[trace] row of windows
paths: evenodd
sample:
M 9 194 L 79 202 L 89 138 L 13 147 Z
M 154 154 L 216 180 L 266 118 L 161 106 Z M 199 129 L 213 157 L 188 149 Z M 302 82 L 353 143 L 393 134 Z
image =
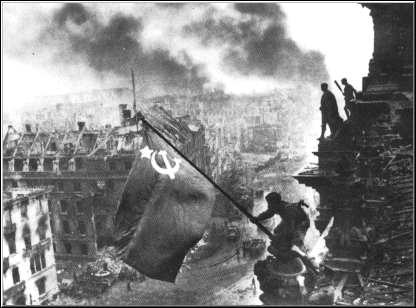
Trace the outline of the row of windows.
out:
M 26 163 L 25 163 L 23 159 L 15 159 L 14 164 L 14 171 L 39 171 L 39 159 L 29 159 L 29 164 L 24 167 Z M 43 171 L 54 171 L 54 164 L 55 164 L 53 159 L 44 159 L 43 166 Z M 59 164 L 59 168 L 61 171 L 65 171 L 74 170 L 70 166 L 71 163 L 67 160 L 60 159 Z M 110 161 L 108 164 L 108 169 L 112 171 L 120 170 L 119 164 L 117 164 L 117 161 Z M 84 163 L 83 159 L 75 159 L 75 170 L 79 170 L 84 168 Z M 123 166 L 125 171 L 129 171 L 132 166 L 132 161 L 128 160 L 123 162 Z
M 28 211 L 29 199 L 28 199 L 20 201 L 20 205 L 21 217 L 23 220 L 28 219 Z M 43 213 L 43 208 L 42 201 L 43 197 L 41 195 L 40 197 L 36 197 L 35 201 L 36 211 L 36 215 L 39 215 Z M 10 225 L 12 224 L 11 217 L 11 211 L 10 209 L 4 212 L 5 223 L 6 225 Z
M 46 268 L 46 263 L 45 254 L 43 250 L 42 252 L 31 257 L 30 262 L 30 267 L 32 275 Z
M 6 240 L 8 244 L 9 252 L 9 254 L 13 254 L 16 253 L 16 236 L 15 232 L 5 235 Z M 32 247 L 32 241 L 30 233 L 30 230 L 27 229 L 23 231 L 23 237 L 25 245 L 25 250 L 30 250 Z M 39 241 L 42 241 L 46 239 L 46 228 L 40 226 L 37 231 L 39 235 Z
M 118 170 L 117 169 L 117 162 L 115 161 L 110 161 L 108 165 L 109 166 L 109 170 L 114 171 Z M 132 161 L 124 161 L 124 170 L 129 171 L 132 167 Z
M 101 181 L 95 183 L 94 187 L 99 188 L 97 189 L 102 189 L 105 187 L 104 186 L 109 190 L 114 190 L 115 185 L 113 180 L 107 180 L 104 185 L 101 185 Z M 81 192 L 82 191 L 81 182 L 77 181 L 76 181 L 72 183 L 73 187 L 73 191 L 77 192 Z M 65 187 L 66 188 L 67 188 L 64 183 L 64 182 L 61 181 L 57 183 L 57 190 L 60 191 L 66 191 Z M 91 189 L 87 189 L 88 191 Z
M 45 293 L 46 289 L 46 277 L 42 277 L 35 282 L 36 286 L 37 286 L 39 295 L 43 295 Z M 14 285 L 20 282 L 20 278 L 19 269 L 18 267 L 14 267 L 12 270 L 13 283 Z M 34 261 L 34 265 L 33 265 L 37 270 L 38 266 L 40 267 L 44 266 L 43 267 L 42 269 L 46 267 L 46 263 L 44 257 L 43 255 L 43 259 L 39 258 L 39 265 L 37 265 L 37 261 Z M 31 266 L 32 274 L 36 273 L 37 271 L 32 270 L 32 259 L 31 262 Z M 25 304 L 24 302 L 21 304 Z
M 46 268 L 46 262 L 45 253 L 43 250 L 42 252 L 31 257 L 30 261 L 30 265 L 31 273 L 32 275 L 37 273 Z M 20 282 L 20 278 L 19 267 L 17 266 L 12 269 L 12 273 L 13 283 L 14 285 Z M 43 294 L 45 292 L 43 292 L 39 294 Z
M 79 243 L 79 248 L 81 255 L 87 256 L 88 254 L 88 245 L 84 243 Z M 65 249 L 65 253 L 68 254 L 73 254 L 73 244 L 69 243 L 70 242 L 65 242 L 64 245 Z M 54 243 L 54 250 L 56 253 L 56 247 Z
M 85 186 L 81 185 L 81 181 L 72 181 L 72 190 L 69 185 L 65 185 L 66 182 L 60 181 L 53 183 L 47 181 L 35 180 L 28 180 L 22 186 L 25 187 L 49 186 L 55 186 L 55 189 L 62 192 L 71 190 L 75 192 L 90 191 L 98 188 L 99 190 L 106 189 L 111 191 L 115 189 L 115 184 L 114 180 L 100 181 L 91 181 L 91 184 Z M 19 186 L 17 182 L 13 180 L 5 184 L 6 188 L 7 187 L 17 188 Z
M 84 221 L 80 220 L 79 219 L 77 226 L 78 224 L 78 234 L 82 236 L 85 236 L 86 234 L 86 225 Z M 62 220 L 63 232 L 63 233 L 67 235 L 71 234 L 71 229 L 70 224 L 68 220 Z
M 61 214 L 68 214 L 70 209 L 70 205 L 69 205 L 67 200 L 61 200 L 59 201 L 60 205 L 60 210 Z M 76 201 L 75 204 L 76 213 L 79 214 L 83 214 L 85 213 L 85 209 L 83 204 L 82 201 Z

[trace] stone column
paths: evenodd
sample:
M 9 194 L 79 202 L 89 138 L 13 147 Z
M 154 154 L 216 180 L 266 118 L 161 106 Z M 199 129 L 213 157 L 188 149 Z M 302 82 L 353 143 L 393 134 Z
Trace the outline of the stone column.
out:
M 14 172 L 15 170 L 14 165 L 15 161 L 14 159 L 10 159 L 12 160 L 8 161 L 8 171 L 10 172 Z
M 38 164 L 37 171 L 42 172 L 44 171 L 44 160 L 45 159 L 41 158 L 38 160 Z
M 56 158 L 53 162 L 53 172 L 59 172 L 59 158 Z

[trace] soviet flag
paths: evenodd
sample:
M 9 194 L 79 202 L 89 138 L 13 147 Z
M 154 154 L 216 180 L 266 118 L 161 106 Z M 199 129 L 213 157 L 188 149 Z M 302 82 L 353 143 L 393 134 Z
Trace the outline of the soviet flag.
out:
M 117 211 L 115 219 L 115 244 L 121 259 L 141 273 L 151 278 L 170 282 L 174 282 L 185 257 L 189 250 L 201 239 L 211 214 L 215 197 L 215 193 L 213 185 L 185 160 L 168 144 L 143 124 L 145 129 L 142 145 L 127 179 Z

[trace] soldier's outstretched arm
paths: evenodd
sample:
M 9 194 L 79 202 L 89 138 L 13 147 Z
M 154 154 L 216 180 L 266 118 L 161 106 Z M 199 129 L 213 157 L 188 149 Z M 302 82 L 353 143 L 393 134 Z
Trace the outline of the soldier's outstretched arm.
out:
M 357 95 L 357 92 L 355 88 L 353 86 L 352 88 L 356 98 Z
M 268 219 L 274 216 L 275 213 L 274 213 L 269 207 L 266 211 L 258 215 L 257 219 L 260 221 Z

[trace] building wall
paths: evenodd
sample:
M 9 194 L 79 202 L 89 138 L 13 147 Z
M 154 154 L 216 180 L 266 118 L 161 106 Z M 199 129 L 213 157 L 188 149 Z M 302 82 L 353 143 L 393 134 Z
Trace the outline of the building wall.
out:
M 135 154 L 141 143 L 141 136 L 132 137 L 133 133 L 137 133 L 137 125 L 128 125 L 105 131 L 72 131 L 49 133 L 49 138 L 37 133 L 26 133 L 22 134 L 17 146 L 4 157 L 4 164 L 15 166 L 3 172 L 4 187 L 28 187 L 53 186 L 50 203 L 50 216 L 53 223 L 53 246 L 58 259 L 94 259 L 98 248 L 104 245 L 111 245 L 113 240 L 113 220 L 127 178 L 135 158 Z M 183 130 L 184 136 L 189 137 L 186 144 L 180 144 L 183 153 L 205 172 L 207 172 L 208 154 L 205 145 L 205 134 L 203 126 L 199 126 L 199 131 L 186 131 L 186 126 L 177 124 L 171 119 L 176 129 Z M 70 141 L 77 149 L 76 153 L 72 150 L 66 151 L 64 145 Z M 40 139 L 49 141 L 44 142 L 44 150 L 34 150 Z M 39 161 L 43 160 L 44 168 L 36 168 L 31 161 Z M 80 201 L 84 207 L 84 213 L 77 213 L 76 205 Z M 85 235 L 80 233 L 80 220 L 85 228 Z M 28 161 L 29 168 L 23 169 L 24 161 Z M 62 203 L 66 204 L 67 209 L 62 213 Z M 56 157 L 59 157 L 59 171 L 56 162 Z M 94 145 L 103 145 L 97 150 Z M 56 147 L 51 147 L 51 143 L 56 143 Z M 10 146 L 10 142 L 6 142 L 6 146 Z
M 9 269 L 3 271 L 3 280 L 4 294 L 8 294 L 11 288 L 18 289 L 18 285 L 24 285 L 23 295 L 14 294 L 5 299 L 6 304 L 14 304 L 19 297 L 23 297 L 26 304 L 30 304 L 30 298 L 33 304 L 40 303 L 51 295 L 58 292 L 54 253 L 52 246 L 52 237 L 50 224 L 48 214 L 48 199 L 46 194 L 41 194 L 42 199 L 35 197 L 28 198 L 27 215 L 22 215 L 22 202 L 15 203 L 10 207 L 11 223 L 15 225 L 15 242 L 16 252 L 11 254 L 9 248 L 6 231 L 3 237 L 3 258 L 8 260 Z M 33 274 L 31 270 L 31 258 L 40 253 L 44 253 L 45 263 L 41 265 L 40 270 Z M 40 295 L 36 282 L 41 278 L 45 279 L 45 293 Z M 40 225 L 45 226 L 45 239 L 41 240 L 38 227 Z M 15 284 L 13 280 L 13 269 L 18 268 L 19 277 L 19 281 Z M 30 235 L 31 249 L 27 249 L 23 235 Z M 6 217 L 8 214 L 8 207 L 3 208 L 4 220 L 4 226 L 7 226 Z

